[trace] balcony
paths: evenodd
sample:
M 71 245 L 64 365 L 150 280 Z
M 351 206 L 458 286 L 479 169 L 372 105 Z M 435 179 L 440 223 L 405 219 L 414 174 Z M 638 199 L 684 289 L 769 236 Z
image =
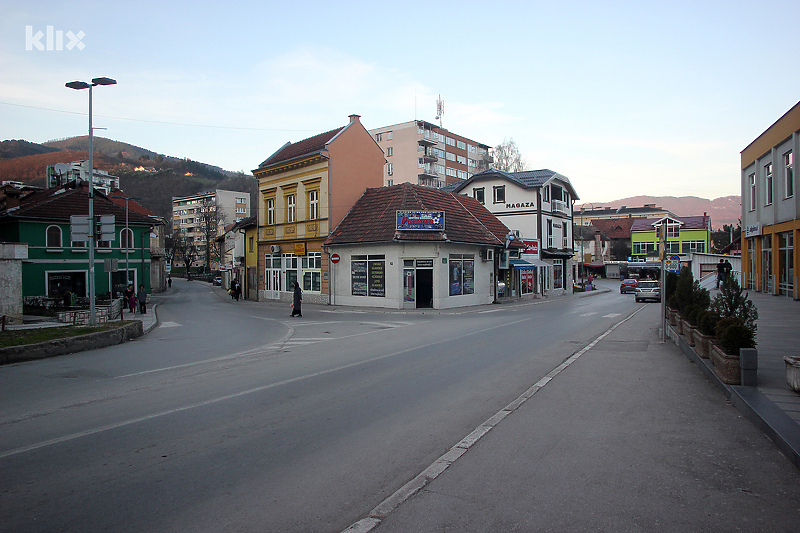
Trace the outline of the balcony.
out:
M 422 186 L 437 188 L 437 189 L 445 186 L 446 184 L 444 181 L 430 175 L 420 174 L 418 177 L 418 184 Z
M 425 163 L 431 163 L 439 161 L 439 157 L 429 149 L 426 149 L 424 153 L 421 156 L 422 161 Z
M 570 215 L 570 211 L 569 211 L 566 203 L 562 201 L 556 200 L 551 200 L 551 209 L 553 213 L 558 213 L 566 215 Z

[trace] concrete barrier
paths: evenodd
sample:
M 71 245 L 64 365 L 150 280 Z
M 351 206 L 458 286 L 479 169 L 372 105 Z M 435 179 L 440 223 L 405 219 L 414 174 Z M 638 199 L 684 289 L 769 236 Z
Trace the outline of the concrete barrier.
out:
M 143 326 L 141 321 L 134 321 L 116 328 L 100 332 L 25 345 L 0 348 L 0 364 L 8 364 L 46 358 L 119 344 L 143 335 Z

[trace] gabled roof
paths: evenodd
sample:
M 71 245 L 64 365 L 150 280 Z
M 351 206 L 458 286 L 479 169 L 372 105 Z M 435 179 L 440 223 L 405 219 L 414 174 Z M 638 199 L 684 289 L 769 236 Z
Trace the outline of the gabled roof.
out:
M 664 217 L 656 219 L 654 218 L 636 218 L 631 228 L 631 232 L 645 232 L 654 231 L 657 225 L 666 218 L 679 222 L 682 230 L 701 230 L 710 228 L 710 218 L 707 214 L 702 216 L 680 217 Z
M 295 143 L 288 142 L 259 165 L 259 169 L 278 163 L 287 161 L 320 152 L 325 150 L 327 144 L 337 135 L 349 126 L 348 125 L 313 136 Z
M 635 219 L 631 218 L 620 218 L 618 219 L 597 219 L 592 221 L 592 225 L 599 230 L 610 239 L 629 239 L 631 234 L 631 229 Z
M 408 183 L 402 183 L 394 186 L 367 189 L 336 228 L 325 241 L 325 245 L 401 241 L 445 241 L 496 246 L 504 246 L 509 229 L 476 200 L 468 197 Z M 396 231 L 396 212 L 399 210 L 445 211 L 445 231 Z
M 491 168 L 475 174 L 468 179 L 458 183 L 453 187 L 447 187 L 447 191 L 459 192 L 469 184 L 478 181 L 490 179 L 502 179 L 515 184 L 522 188 L 540 188 L 552 179 L 556 178 L 564 182 L 574 200 L 579 198 L 568 178 L 554 171 L 547 169 L 522 171 L 520 172 L 507 172 Z
M 143 215 L 151 217 L 160 218 L 157 214 L 140 204 L 134 199 L 120 190 L 114 190 L 107 198 L 124 209 L 126 205 L 126 197 L 128 200 L 127 205 L 130 212 L 136 212 Z
M 4 218 L 48 221 L 69 222 L 71 215 L 79 215 L 88 216 L 89 212 L 88 189 L 88 184 L 84 182 L 79 184 L 73 182 L 64 186 L 56 187 L 32 193 L 22 198 L 19 206 L 7 209 L 0 213 L 0 217 Z M 122 199 L 123 206 L 118 205 L 101 192 L 96 190 L 94 200 L 94 215 L 101 215 L 111 214 L 115 216 L 117 224 L 125 223 L 126 210 Z M 153 218 L 130 209 L 127 217 L 130 225 L 155 224 Z

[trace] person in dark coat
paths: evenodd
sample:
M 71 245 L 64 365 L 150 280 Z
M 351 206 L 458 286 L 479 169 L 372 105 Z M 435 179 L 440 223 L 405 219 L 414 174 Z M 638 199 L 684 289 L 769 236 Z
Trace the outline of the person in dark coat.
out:
M 292 305 L 293 309 L 291 315 L 292 317 L 297 316 L 302 317 L 302 312 L 301 308 L 302 300 L 302 291 L 297 281 L 295 281 L 294 286 L 293 299 L 293 303 Z
M 137 294 L 137 298 L 139 303 L 139 307 L 141 314 L 146 314 L 147 293 L 143 284 L 140 284 L 139 290 Z
M 125 304 L 129 309 L 131 313 L 135 313 L 136 307 L 137 306 L 135 292 L 132 284 L 129 284 L 125 290 L 124 293 Z

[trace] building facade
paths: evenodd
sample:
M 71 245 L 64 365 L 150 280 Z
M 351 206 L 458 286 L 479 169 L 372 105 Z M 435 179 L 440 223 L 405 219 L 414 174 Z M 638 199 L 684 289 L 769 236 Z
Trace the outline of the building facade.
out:
M 665 216 L 675 217 L 675 215 L 671 212 L 654 204 L 646 204 L 640 207 L 633 207 L 621 206 L 617 208 L 596 206 L 592 204 L 588 204 L 589 208 L 587 210 L 587 204 L 584 204 L 574 210 L 574 217 L 578 224 L 583 225 L 588 225 L 597 220 L 606 220 L 626 218 L 661 218 Z
M 332 229 L 341 221 L 367 187 L 379 187 L 383 185 L 384 155 L 374 138 L 363 126 L 358 115 L 351 115 L 348 125 L 293 143 L 287 143 L 263 162 L 253 172 L 259 183 L 259 193 L 257 245 L 259 266 L 259 299 L 274 299 L 291 300 L 294 283 L 298 281 L 304 292 L 304 300 L 311 303 L 329 303 L 328 265 L 327 258 L 322 252 L 322 245 Z
M 706 215 L 691 217 L 664 217 L 657 219 L 635 219 L 631 228 L 631 255 L 634 261 L 655 261 L 659 259 L 659 231 L 662 226 L 666 226 L 666 254 L 685 256 L 680 260 L 687 261 L 691 253 L 707 253 L 710 249 L 711 221 L 710 217 Z
M 369 131 L 384 152 L 387 163 L 384 172 L 384 185 L 392 185 L 406 182 L 438 188 L 467 179 L 474 174 L 488 168 L 491 159 L 489 146 L 453 133 L 439 126 L 422 120 L 415 120 L 407 122 L 373 129 Z
M 800 260 L 800 251 L 795 245 L 800 237 L 800 196 L 797 191 L 797 168 L 795 162 L 800 146 L 800 101 L 795 106 L 759 136 L 741 152 L 742 225 L 743 229 L 742 258 L 743 283 L 746 287 L 772 294 L 778 294 L 800 299 L 796 266 Z
M 236 223 L 250 216 L 250 193 L 224 190 L 214 190 L 183 197 L 172 198 L 172 205 L 173 216 L 172 223 L 172 231 L 182 233 L 187 240 L 195 245 L 197 252 L 197 259 L 192 263 L 193 267 L 204 265 L 206 261 L 206 253 L 210 254 L 211 270 L 219 269 L 220 259 L 219 251 L 215 245 L 217 239 L 223 232 L 226 225 Z
M 332 304 L 405 309 L 431 308 L 440 309 L 492 303 L 499 297 L 498 271 L 501 252 L 510 249 L 518 251 L 523 245 L 507 240 L 509 229 L 473 198 L 403 182 L 399 185 L 368 189 L 326 240 L 325 247 L 331 259 Z
M 518 262 L 509 262 L 508 267 L 501 272 L 510 295 L 571 293 L 574 278 L 573 267 L 574 250 L 572 229 L 573 225 L 572 206 L 578 196 L 567 177 L 547 169 L 512 173 L 490 169 L 474 175 L 465 182 L 459 183 L 447 189 L 475 198 L 513 232 L 513 238 L 521 241 L 527 246 Z

